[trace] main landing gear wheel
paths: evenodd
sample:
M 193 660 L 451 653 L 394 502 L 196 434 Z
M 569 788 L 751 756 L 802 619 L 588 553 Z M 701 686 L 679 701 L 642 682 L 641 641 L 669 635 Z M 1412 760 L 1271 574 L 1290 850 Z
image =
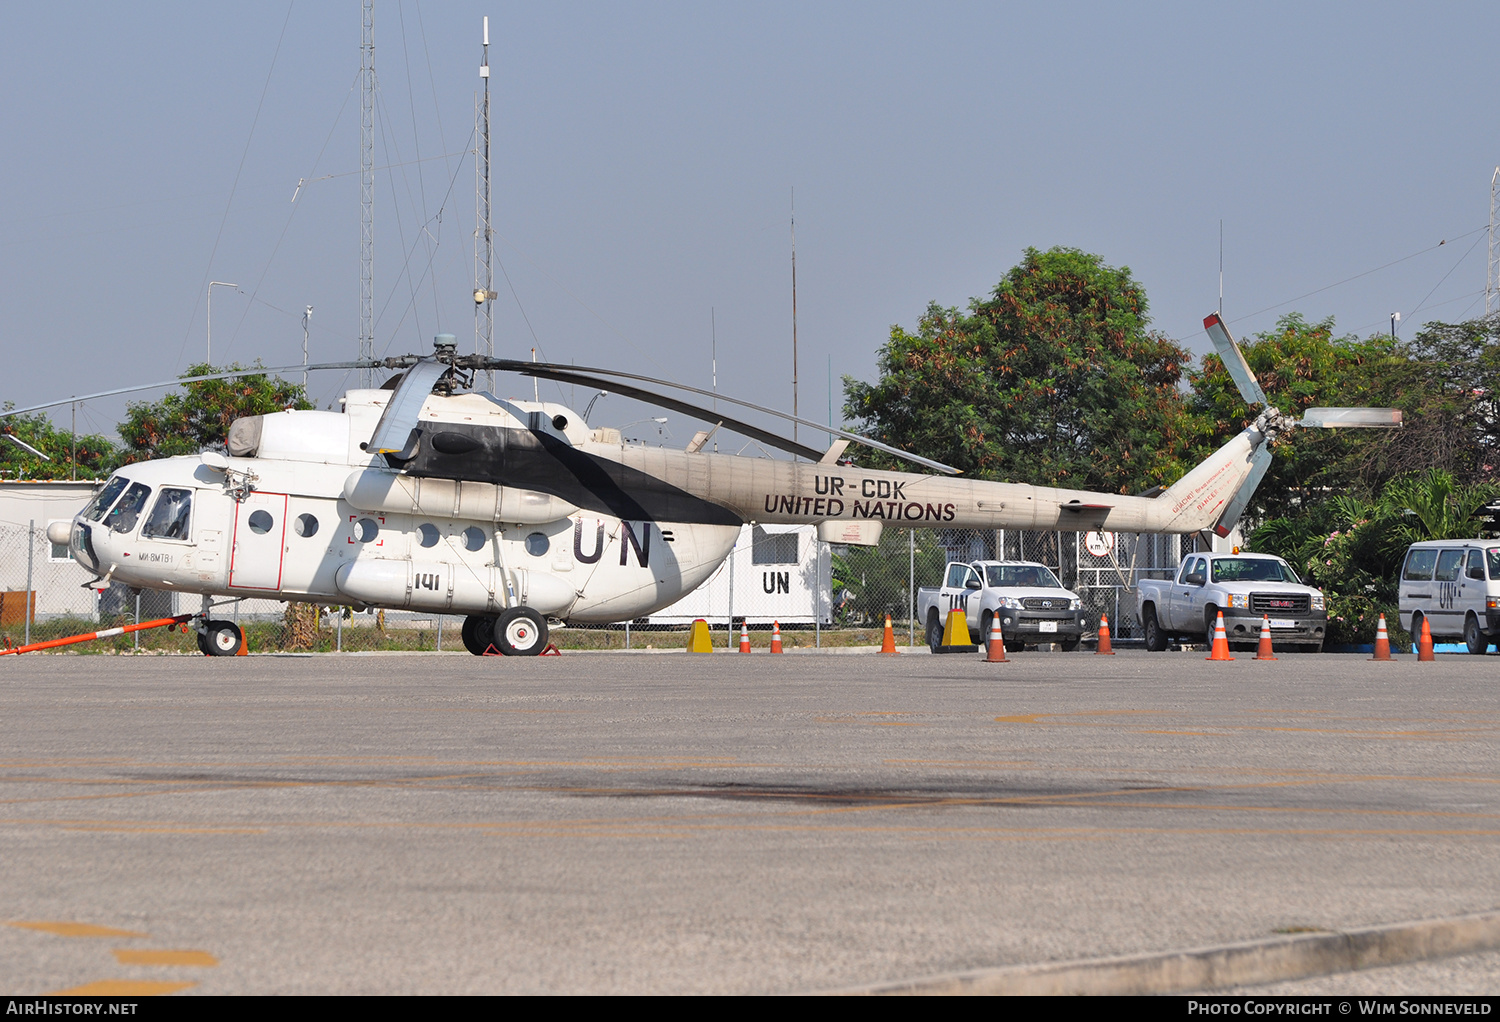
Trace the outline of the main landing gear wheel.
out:
M 545 618 L 529 607 L 517 607 L 504 611 L 494 625 L 495 644 L 505 656 L 537 656 L 547 647 L 548 629 Z
M 490 617 L 475 615 L 466 616 L 461 629 L 462 643 L 472 655 L 481 656 L 494 644 L 494 631 L 495 619 Z
M 211 656 L 232 656 L 237 655 L 244 639 L 240 628 L 231 621 L 207 621 L 206 632 L 198 635 L 199 646 L 205 654 Z

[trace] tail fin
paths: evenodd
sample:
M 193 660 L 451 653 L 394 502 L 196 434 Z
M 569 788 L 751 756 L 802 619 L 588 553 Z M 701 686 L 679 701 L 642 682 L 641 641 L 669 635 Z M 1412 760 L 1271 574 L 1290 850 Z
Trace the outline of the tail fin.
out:
M 1261 435 L 1253 429 L 1246 429 L 1225 444 L 1155 499 L 1164 505 L 1166 521 L 1162 531 L 1188 533 L 1223 526 L 1225 535 L 1234 526 L 1269 464 L 1269 452 Z

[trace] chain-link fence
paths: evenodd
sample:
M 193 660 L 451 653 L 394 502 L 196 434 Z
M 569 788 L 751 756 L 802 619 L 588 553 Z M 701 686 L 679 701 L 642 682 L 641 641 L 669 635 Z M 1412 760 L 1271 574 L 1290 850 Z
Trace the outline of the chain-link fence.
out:
M 697 618 L 705 618 L 716 632 L 716 644 L 734 646 L 742 623 L 750 628 L 754 646 L 767 646 L 777 626 L 787 647 L 878 643 L 886 614 L 890 614 L 899 643 L 914 644 L 922 640 L 915 614 L 918 588 L 940 586 L 947 562 L 989 559 L 1034 561 L 1043 564 L 1083 600 L 1093 624 L 1108 613 L 1114 638 L 1127 643 L 1140 638 L 1134 587 L 1141 578 L 1169 578 L 1182 556 L 1197 546 L 1196 537 L 1076 532 L 954 529 L 887 530 L 877 547 L 841 546 L 820 541 L 813 526 L 745 526 L 731 555 L 699 589 L 648 617 L 607 627 L 553 627 L 552 640 L 562 648 L 676 647 L 685 644 L 681 633 Z M 13 646 L 201 610 L 200 596 L 130 588 L 113 583 L 100 593 L 66 550 L 47 541 L 44 522 L 26 526 L 0 523 L 0 644 Z M 253 651 L 461 650 L 462 616 L 402 611 L 364 611 L 261 599 L 217 600 L 210 616 L 237 622 Z M 104 649 L 197 652 L 196 636 L 157 628 L 75 648 L 78 653 Z

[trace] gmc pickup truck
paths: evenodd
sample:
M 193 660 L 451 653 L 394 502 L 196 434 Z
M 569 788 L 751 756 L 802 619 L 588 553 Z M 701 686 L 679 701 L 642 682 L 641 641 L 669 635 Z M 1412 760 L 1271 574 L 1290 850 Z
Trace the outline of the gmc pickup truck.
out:
M 964 609 L 972 641 L 982 646 L 988 639 L 994 617 L 999 615 L 1006 650 L 1016 651 L 1041 643 L 1057 643 L 1065 652 L 1076 649 L 1089 624 L 1078 595 L 1065 589 L 1050 570 L 1040 563 L 1021 561 L 976 561 L 971 563 L 949 562 L 943 587 L 918 589 L 918 611 L 930 649 L 937 653 L 942 645 L 944 627 L 950 609 Z
M 1288 563 L 1272 555 L 1244 553 L 1203 553 L 1184 556 L 1174 580 L 1141 580 L 1138 585 L 1138 609 L 1148 651 L 1164 651 L 1172 641 L 1210 642 L 1217 617 L 1222 611 L 1230 645 L 1258 642 L 1264 617 L 1268 617 L 1275 648 L 1320 652 L 1326 631 L 1327 617 L 1323 592 L 1303 584 Z

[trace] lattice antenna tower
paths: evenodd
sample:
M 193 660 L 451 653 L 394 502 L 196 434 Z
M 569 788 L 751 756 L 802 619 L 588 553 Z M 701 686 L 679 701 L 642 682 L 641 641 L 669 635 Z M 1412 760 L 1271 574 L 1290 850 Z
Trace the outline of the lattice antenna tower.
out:
M 1492 177 L 1488 245 L 1488 257 L 1487 284 L 1485 296 L 1485 311 L 1487 318 L 1500 306 L 1500 248 L 1497 248 L 1497 220 L 1500 220 L 1500 167 L 1497 167 Z
M 480 71 L 483 87 L 482 97 L 476 99 L 476 126 L 479 142 L 476 158 L 476 199 L 477 221 L 474 252 L 475 352 L 494 358 L 493 323 L 493 300 L 498 296 L 493 289 L 492 246 L 493 241 L 491 195 L 489 64 L 488 60 L 489 28 L 487 15 L 483 20 L 483 55 Z M 495 373 L 491 371 L 486 373 L 489 393 L 495 393 Z
M 373 131 L 375 86 L 373 28 L 373 0 L 363 0 L 361 63 L 362 118 L 361 123 L 361 196 L 359 359 L 373 359 Z M 374 371 L 368 368 L 359 370 L 360 385 L 367 388 L 374 385 Z

